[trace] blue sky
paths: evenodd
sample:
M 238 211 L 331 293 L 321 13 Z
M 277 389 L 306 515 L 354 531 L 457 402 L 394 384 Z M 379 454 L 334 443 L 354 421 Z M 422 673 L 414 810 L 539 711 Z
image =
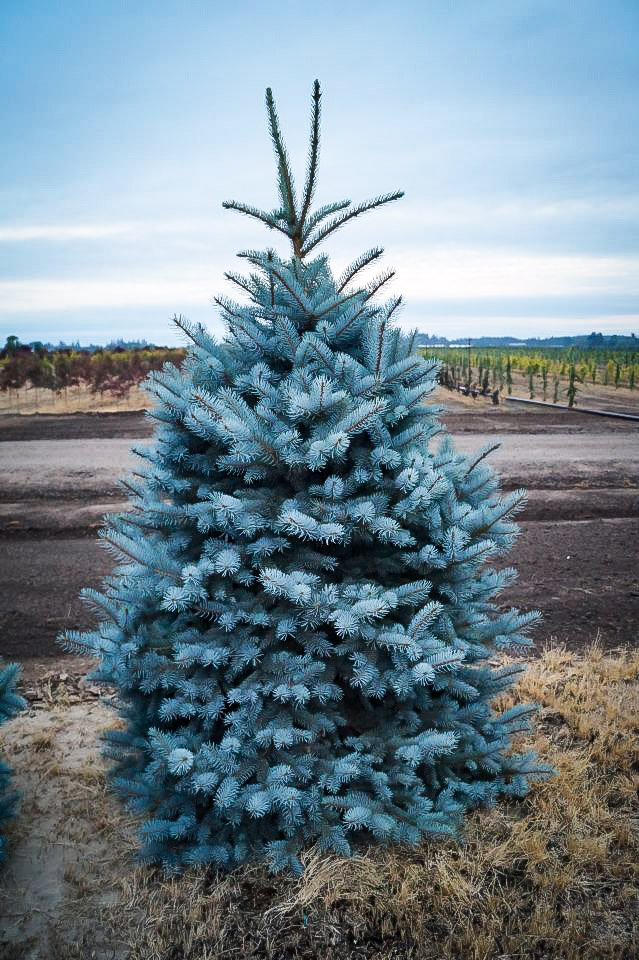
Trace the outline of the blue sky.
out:
M 528 2 L 524 0 L 355 2 L 327 0 L 318 6 L 296 2 L 124 0 L 3 0 L 0 4 L 0 173 L 0 336 L 16 333 L 23 339 L 103 341 L 118 337 L 179 342 L 168 320 L 176 311 L 222 331 L 212 295 L 231 292 L 222 273 L 238 267 L 237 250 L 273 244 L 273 234 L 220 205 L 231 198 L 270 208 L 276 204 L 274 165 L 265 121 L 264 88 L 272 85 L 294 167 L 303 179 L 312 81 L 319 76 L 323 90 L 323 145 L 317 201 L 361 199 L 400 187 L 406 198 L 347 227 L 324 246 L 338 269 L 370 246 L 381 244 L 397 274 L 393 290 L 406 296 L 401 325 L 451 337 L 490 334 L 541 335 L 587 332 L 639 332 L 639 6 L 636 0 Z

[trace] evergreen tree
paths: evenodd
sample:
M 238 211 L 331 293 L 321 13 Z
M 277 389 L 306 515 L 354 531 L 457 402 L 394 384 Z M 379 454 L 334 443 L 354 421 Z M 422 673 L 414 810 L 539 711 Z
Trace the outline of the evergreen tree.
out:
M 548 363 L 543 363 L 541 370 L 542 374 L 543 394 L 543 400 L 546 401 L 547 400 L 548 378 L 548 369 L 549 371 Z
M 15 716 L 26 705 L 22 697 L 15 693 L 15 685 L 20 672 L 17 664 L 10 664 L 0 669 L 0 725 Z M 10 791 L 11 770 L 0 760 L 0 862 L 5 859 L 6 853 L 5 849 L 6 845 L 2 832 L 3 825 L 14 815 L 18 797 L 16 793 Z
M 526 792 L 528 779 L 549 773 L 532 755 L 510 752 L 510 735 L 527 727 L 533 707 L 519 706 L 497 715 L 490 701 L 518 677 L 520 665 L 494 669 L 487 661 L 499 650 L 527 647 L 526 629 L 539 615 L 499 609 L 493 599 L 515 574 L 485 565 L 510 548 L 518 530 L 511 518 L 525 500 L 521 491 L 500 498 L 497 479 L 480 451 L 469 459 L 458 453 L 426 401 L 435 384 L 438 364 L 418 354 L 415 334 L 405 335 L 393 323 L 402 298 L 377 303 L 375 296 L 393 275 L 391 270 L 364 284 L 360 273 L 383 255 L 375 246 L 336 277 L 317 246 L 349 220 L 401 197 L 397 191 L 354 206 L 347 200 L 312 209 L 319 158 L 320 88 L 313 92 L 310 147 L 304 189 L 297 194 L 270 89 L 265 98 L 278 169 L 279 204 L 271 213 L 236 201 L 225 203 L 288 238 L 293 248 L 287 260 L 271 249 L 240 253 L 251 273 L 225 275 L 246 297 L 241 303 L 217 298 L 229 331 L 222 343 L 180 317 L 175 321 L 193 342 L 183 366 L 153 374 L 155 441 L 138 452 L 144 465 L 126 482 L 132 512 L 109 518 L 101 537 L 120 562 L 101 592 L 83 591 L 102 619 L 96 632 L 63 637 L 68 646 L 102 658 L 95 678 L 117 686 L 128 730 L 108 735 L 109 750 L 118 761 L 114 781 L 133 809 L 145 813 L 142 857 L 174 871 L 194 862 L 228 866 L 266 856 L 274 869 L 300 869 L 299 852 L 306 845 L 349 855 L 353 840 L 417 843 L 422 835 L 454 833 L 465 810 Z
M 566 391 L 568 399 L 568 406 L 573 407 L 576 403 L 577 388 L 576 383 L 578 379 L 574 363 L 571 363 L 569 370 L 569 383 Z

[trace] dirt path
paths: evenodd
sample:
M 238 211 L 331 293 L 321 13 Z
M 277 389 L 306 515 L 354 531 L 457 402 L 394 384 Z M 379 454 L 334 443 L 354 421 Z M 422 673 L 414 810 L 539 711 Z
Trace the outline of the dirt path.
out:
M 600 632 L 605 645 L 636 644 L 639 607 L 639 428 L 621 421 L 603 421 L 583 415 L 540 410 L 513 413 L 486 406 L 466 412 L 457 408 L 445 416 L 460 449 L 470 451 L 501 437 L 502 447 L 491 456 L 507 487 L 526 486 L 531 493 L 520 540 L 508 561 L 519 569 L 519 580 L 505 598 L 509 604 L 544 608 L 545 623 L 537 632 L 538 644 L 551 637 L 579 647 Z M 126 507 L 117 479 L 134 461 L 130 444 L 149 436 L 151 424 L 139 413 L 0 418 L 0 623 L 2 628 L 1 653 L 20 659 L 60 655 L 53 639 L 61 628 L 87 626 L 92 622 L 77 597 L 81 586 L 98 585 L 112 561 L 95 543 L 95 532 L 104 513 Z
M 474 401 L 447 393 L 435 399 L 444 407 L 443 418 L 452 433 L 514 432 L 523 434 L 533 432 L 589 433 L 594 432 L 609 433 L 638 431 L 637 426 L 620 420 L 594 417 L 572 410 L 507 405 L 493 406 L 483 400 Z M 146 417 L 142 410 L 117 413 L 62 414 L 26 416 L 12 414 L 0 415 L 0 441 L 25 440 L 44 440 L 106 438 L 141 438 L 150 436 L 153 428 L 152 420 Z
M 506 485 L 551 489 L 570 486 L 594 487 L 639 486 L 639 428 L 626 431 L 610 432 L 603 430 L 586 434 L 536 432 L 523 434 L 502 431 L 456 434 L 456 445 L 461 452 L 471 453 L 497 441 L 501 445 L 491 454 L 490 461 L 501 473 Z M 132 470 L 139 461 L 131 451 L 132 439 L 100 437 L 47 440 L 11 440 L 0 443 L 0 499 L 7 501 L 53 499 L 88 499 L 123 495 L 116 478 Z

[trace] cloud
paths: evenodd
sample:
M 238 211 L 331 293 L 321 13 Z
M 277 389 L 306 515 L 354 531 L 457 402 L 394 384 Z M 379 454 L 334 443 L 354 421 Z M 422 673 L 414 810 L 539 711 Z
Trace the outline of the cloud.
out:
M 577 197 L 558 199 L 508 197 L 498 196 L 485 200 L 435 200 L 431 203 L 418 205 L 405 203 L 388 209 L 386 216 L 390 225 L 410 225 L 416 228 L 427 226 L 457 226 L 461 228 L 490 220 L 505 224 L 512 222 L 523 224 L 527 222 L 549 223 L 566 222 L 576 223 L 585 220 L 626 220 L 633 223 L 639 216 L 639 193 L 617 197 Z
M 94 223 L 92 224 L 46 224 L 24 225 L 0 225 L 0 242 L 7 243 L 21 243 L 33 241 L 46 241 L 50 242 L 95 239 L 104 239 L 133 232 L 135 225 L 131 223 Z
M 462 199 L 437 199 L 427 203 L 404 203 L 388 207 L 377 214 L 377 232 L 390 245 L 400 238 L 418 244 L 435 231 L 439 231 L 437 239 L 448 243 L 448 237 L 471 238 L 474 244 L 489 246 L 501 242 L 520 246 L 532 237 L 543 236 L 545 246 L 557 238 L 560 244 L 575 242 L 580 244 L 597 243 L 595 231 L 603 229 L 608 242 L 629 241 L 639 249 L 639 235 L 635 227 L 639 217 L 639 193 L 620 197 L 578 197 L 558 199 L 496 197 L 484 200 Z M 0 223 L 0 243 L 23 245 L 32 242 L 50 244 L 108 240 L 119 238 L 135 241 L 172 237 L 176 240 L 225 239 L 246 237 L 249 221 L 244 217 L 231 217 L 214 210 L 212 216 L 202 217 L 61 223 Z M 350 234 L 351 240 L 361 231 L 358 223 Z M 370 237 L 370 226 L 368 220 L 363 231 Z
M 176 220 L 172 221 L 144 221 L 104 222 L 65 224 L 0 225 L 0 243 L 12 243 L 45 242 L 49 243 L 94 240 L 99 241 L 119 237 L 125 237 L 133 239 L 141 239 L 155 235 L 159 236 L 169 234 L 181 235 L 190 233 L 219 232 L 219 228 L 212 228 L 210 222 Z
M 577 298 L 581 301 L 629 298 L 639 296 L 639 257 L 580 256 L 521 254 L 495 249 L 450 248 L 425 247 L 420 249 L 407 248 L 392 257 L 398 272 L 392 286 L 410 303 L 472 302 L 550 298 Z M 178 263 L 171 261 L 162 263 L 142 274 L 125 269 L 102 276 L 83 275 L 61 279 L 54 276 L 0 281 L 0 313 L 7 315 L 93 309 L 158 307 L 165 311 L 185 311 L 210 304 L 211 296 L 228 285 L 220 279 L 225 266 L 203 262 Z M 334 266 L 336 272 L 346 265 L 337 257 Z
M 39 278 L 32 281 L 0 281 L 0 314 L 32 313 L 55 311 L 79 311 L 88 308 L 122 308 L 155 306 L 164 307 L 173 303 L 176 311 L 192 305 L 207 303 L 211 294 L 211 283 L 209 277 L 187 280 L 172 280 L 154 276 L 135 280 L 115 276 L 110 278 L 60 280 L 53 278 Z
M 225 236 L 234 232 L 233 225 L 220 217 L 206 218 L 153 220 L 139 220 L 73 223 L 25 224 L 0 224 L 0 243 L 8 243 L 25 244 L 31 242 L 44 242 L 50 244 L 92 240 L 98 241 L 125 237 L 132 240 L 139 240 L 170 235 L 177 237 L 200 237 Z
M 574 256 L 513 253 L 506 251 L 446 247 L 442 249 L 407 250 L 392 257 L 398 266 L 398 286 L 407 299 L 462 299 L 475 298 L 557 296 L 593 294 L 639 294 L 639 257 Z

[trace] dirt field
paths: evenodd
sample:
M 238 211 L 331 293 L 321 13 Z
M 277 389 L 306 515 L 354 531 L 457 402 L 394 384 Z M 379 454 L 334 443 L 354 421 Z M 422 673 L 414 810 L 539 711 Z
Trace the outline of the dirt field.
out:
M 549 639 L 579 648 L 599 634 L 604 645 L 636 644 L 639 607 L 639 424 L 552 409 L 482 405 L 452 395 L 445 419 L 460 448 L 469 451 L 500 438 L 503 446 L 491 456 L 508 489 L 525 485 L 529 491 L 529 504 L 522 517 L 522 535 L 508 561 L 519 569 L 519 580 L 504 599 L 509 604 L 541 608 L 546 619 L 536 633 L 539 645 Z M 21 660 L 61 656 L 54 638 L 64 626 L 89 626 L 90 620 L 76 596 L 83 585 L 97 585 L 110 568 L 110 559 L 98 547 L 94 535 L 104 513 L 126 506 L 116 479 L 132 465 L 131 444 L 150 436 L 151 423 L 139 412 L 0 417 L 0 574 L 4 587 L 1 595 L 2 653 Z

